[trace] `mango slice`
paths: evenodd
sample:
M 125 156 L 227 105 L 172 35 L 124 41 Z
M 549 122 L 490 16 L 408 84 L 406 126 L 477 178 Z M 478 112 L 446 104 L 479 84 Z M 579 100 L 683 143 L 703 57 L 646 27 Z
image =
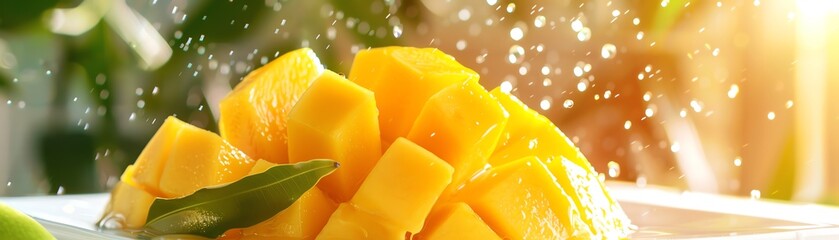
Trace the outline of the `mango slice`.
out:
M 174 117 L 168 117 L 140 155 L 141 156 L 129 170 L 127 176 L 123 176 L 125 182 L 135 182 L 137 186 L 155 196 L 168 198 L 185 196 L 203 187 L 234 181 L 246 175 L 253 165 L 253 161 L 240 151 L 233 147 L 217 135 L 184 122 Z M 166 154 L 161 154 L 160 149 L 165 149 Z
M 451 186 L 447 192 L 452 192 L 484 166 L 495 148 L 499 138 L 508 120 L 508 115 L 492 96 L 480 85 L 475 81 L 466 81 L 459 84 L 453 85 L 442 90 L 430 98 L 422 110 L 409 134 L 408 138 L 452 165 L 455 170 Z
M 424 240 L 472 239 L 483 239 L 488 240 L 497 239 L 501 239 L 468 205 L 462 202 L 457 202 L 441 207 L 430 215 L 425 226 L 421 232 L 413 237 L 413 239 Z
M 122 181 L 130 181 L 133 185 L 157 196 L 163 196 L 160 190 L 160 178 L 166 163 L 169 158 L 172 149 L 182 128 L 186 127 L 187 123 L 170 116 L 163 123 L 144 148 L 136 160 L 132 167 L 127 168 L 122 177 Z
M 437 49 L 429 48 L 393 47 L 385 47 L 359 51 L 354 60 L 349 76 L 350 80 L 374 92 L 377 106 L 380 112 L 379 117 L 383 147 L 387 148 L 396 138 L 406 136 L 425 103 L 427 99 L 445 87 L 468 80 L 476 81 L 480 78 L 477 73 L 461 65 L 450 56 Z
M 584 221 L 590 228 L 594 238 L 603 239 L 618 239 L 629 234 L 629 219 L 621 208 L 611 197 L 602 183 L 598 178 L 596 173 L 588 170 L 565 158 L 562 157 L 546 164 L 553 174 L 562 188 L 571 196 L 578 209 L 582 209 L 581 216 Z
M 293 163 L 322 158 L 337 160 L 342 165 L 336 171 L 322 179 L 317 185 L 338 202 L 344 202 L 350 199 L 381 156 L 381 145 L 375 100 L 372 92 L 349 81 L 337 74 L 327 70 L 322 74 L 304 94 L 289 114 L 288 130 L 289 142 L 289 161 Z
M 404 240 L 406 235 L 405 230 L 400 230 L 389 224 L 382 218 L 358 209 L 350 203 L 342 203 L 332 215 L 326 224 L 315 239 L 321 240 L 347 240 L 366 239 L 389 240 Z
M 237 180 L 246 175 L 255 163 L 250 158 L 215 134 L 188 124 L 183 123 L 177 139 L 173 144 L 169 158 L 166 162 L 159 182 L 161 197 L 179 197 L 188 195 L 201 188 Z M 181 121 L 174 118 L 169 118 L 175 121 Z
M 536 156 L 543 160 L 549 161 L 556 157 L 563 156 L 585 168 L 593 171 L 592 167 L 568 138 L 547 118 L 527 106 L 514 96 L 503 92 L 498 87 L 490 92 L 509 114 L 509 120 L 503 131 L 497 147 L 489 161 L 490 165 L 499 165 L 528 156 Z
M 497 233 L 503 238 L 518 239 L 585 239 L 591 236 L 589 228 L 580 217 L 580 213 L 573 201 L 554 180 L 550 172 L 542 162 L 533 156 L 510 162 L 492 169 L 482 178 L 466 186 L 457 198 L 463 200 Z
M 398 138 L 384 154 L 351 201 L 360 209 L 381 217 L 400 229 L 415 233 L 421 229 L 425 219 L 434 204 L 441 193 L 451 181 L 451 177 L 454 171 L 450 165 L 426 150 L 404 138 Z
M 221 136 L 249 156 L 256 159 L 263 159 L 276 163 L 288 163 L 287 137 L 286 126 L 288 114 L 301 95 L 324 70 L 319 60 L 311 49 L 303 48 L 285 54 L 247 75 L 220 103 L 220 111 L 219 128 Z
M 109 208 L 106 212 L 115 216 L 122 216 L 124 227 L 131 229 L 141 229 L 145 224 L 148 212 L 155 197 L 143 190 L 121 181 L 116 185 L 111 194 L 111 198 Z

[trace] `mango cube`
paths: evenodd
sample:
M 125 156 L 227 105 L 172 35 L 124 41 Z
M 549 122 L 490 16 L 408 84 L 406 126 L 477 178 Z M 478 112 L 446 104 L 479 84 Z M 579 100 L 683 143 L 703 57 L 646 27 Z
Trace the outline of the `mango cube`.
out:
M 480 85 L 475 81 L 468 81 L 445 88 L 430 98 L 422 110 L 409 134 L 408 138 L 452 165 L 455 170 L 451 186 L 447 192 L 452 192 L 484 166 L 495 148 L 502 131 L 507 123 L 508 115 L 497 101 Z
M 475 181 L 466 186 L 457 198 L 462 200 L 469 204 L 476 213 L 497 233 L 503 238 L 520 239 L 557 239 L 584 238 L 591 235 L 589 228 L 581 218 L 579 211 L 572 200 L 554 180 L 550 172 L 542 162 L 534 157 L 528 157 L 493 168 L 482 178 Z
M 188 124 L 175 118 L 170 116 L 163 123 L 144 148 L 136 160 L 133 166 L 127 169 L 122 177 L 124 181 L 136 182 L 136 186 L 149 192 L 157 196 L 162 196 L 159 183 L 161 175 L 180 131 L 181 129 L 185 128 Z
M 387 150 L 361 186 L 351 202 L 361 209 L 375 215 L 380 216 L 401 229 L 416 233 L 422 228 L 424 220 L 441 193 L 449 185 L 454 170 L 449 164 L 417 145 L 404 138 L 399 138 Z
M 341 203 L 338 207 L 318 235 L 316 239 L 323 240 L 347 240 L 366 239 L 389 240 L 405 240 L 406 232 L 390 224 L 384 219 L 359 209 L 348 203 Z
M 542 160 L 550 161 L 552 159 L 562 156 L 593 172 L 591 165 L 573 144 L 550 120 L 527 106 L 514 96 L 501 91 L 498 87 L 490 92 L 509 114 L 509 120 L 504 129 L 496 149 L 489 161 L 490 165 L 499 165 L 528 156 L 536 156 Z
M 372 92 L 353 83 L 333 72 L 326 70 L 303 95 L 289 115 L 288 129 L 289 145 L 289 161 L 293 163 L 320 158 L 326 158 L 338 161 L 342 165 L 336 171 L 322 179 L 317 185 L 338 202 L 345 202 L 351 198 L 381 156 L 381 145 L 375 100 Z
M 560 186 L 569 194 L 576 204 L 578 209 L 584 209 L 581 212 L 581 217 L 590 228 L 595 237 L 593 238 L 612 239 L 618 239 L 628 234 L 629 219 L 618 204 L 611 198 L 602 182 L 598 179 L 597 174 L 563 157 L 560 157 L 546 164 L 548 168 L 556 178 Z
M 160 175 L 159 186 L 160 196 L 169 198 L 186 196 L 201 188 L 214 185 L 231 182 L 239 179 L 247 174 L 254 163 L 250 158 L 215 134 L 183 122 L 170 116 L 164 124 L 176 124 L 180 130 L 176 138 L 171 143 L 170 154 L 159 162 L 164 166 Z M 134 173 L 136 178 L 142 177 L 139 171 Z M 138 171 L 143 163 L 136 163 Z
M 311 49 L 303 48 L 285 54 L 247 75 L 220 103 L 220 109 L 219 130 L 222 137 L 251 157 L 258 159 L 263 159 L 276 163 L 288 163 L 287 130 L 286 126 L 288 113 L 303 93 L 324 70 L 319 60 Z
M 106 212 L 106 214 L 118 215 L 123 217 L 124 221 L 124 227 L 131 229 L 140 229 L 145 225 L 148 212 L 155 197 L 141 189 L 133 186 L 125 182 L 120 181 L 113 190 L 111 194 L 111 198 L 109 208 Z
M 430 215 L 422 231 L 412 239 L 425 240 L 472 239 L 483 239 L 487 240 L 496 239 L 501 239 L 466 203 L 458 202 L 441 207 Z
M 450 56 L 436 49 L 430 48 L 392 47 L 385 47 L 359 51 L 354 60 L 349 76 L 350 80 L 362 86 L 375 92 L 376 103 L 379 110 L 379 122 L 381 126 L 381 138 L 385 148 L 397 138 L 406 136 L 425 103 L 427 99 L 445 87 L 468 80 L 476 81 L 480 78 L 477 73 L 461 65 Z

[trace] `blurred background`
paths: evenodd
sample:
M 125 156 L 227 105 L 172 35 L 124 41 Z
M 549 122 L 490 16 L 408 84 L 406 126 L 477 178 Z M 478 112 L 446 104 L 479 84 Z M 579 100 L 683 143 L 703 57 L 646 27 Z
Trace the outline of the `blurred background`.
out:
M 660 0 L 652 1 L 565 0 L 547 1 L 523 0 L 309 0 L 197 1 L 175 0 L 42 0 L 24 1 L 0 0 L 0 195 L 66 194 L 105 191 L 115 184 L 124 167 L 131 164 L 166 116 L 173 115 L 207 130 L 217 131 L 218 102 L 244 75 L 288 51 L 302 47 L 313 48 L 327 68 L 346 75 L 356 51 L 370 47 L 397 45 L 439 48 L 481 74 L 481 83 L 488 89 L 500 86 L 551 119 L 577 144 L 605 179 L 635 182 L 638 186 L 661 185 L 686 190 L 753 197 L 839 204 L 839 148 L 839 96 L 829 93 L 839 89 L 839 1 L 823 0 Z

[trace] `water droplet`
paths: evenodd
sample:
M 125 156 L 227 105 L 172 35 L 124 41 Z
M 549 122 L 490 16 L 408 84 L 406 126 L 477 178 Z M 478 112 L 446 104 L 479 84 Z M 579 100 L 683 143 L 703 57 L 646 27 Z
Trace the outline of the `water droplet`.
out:
M 639 31 L 636 35 L 636 39 L 638 40 L 642 40 L 644 37 L 644 33 L 643 31 Z
M 46 75 L 51 75 L 52 73 L 52 71 L 50 70 L 46 70 Z
M 791 109 L 789 108 L 793 107 L 794 103 L 792 100 L 788 100 L 785 104 L 785 106 L 787 109 Z
M 143 109 L 145 105 L 145 101 L 143 100 L 138 100 L 136 106 L 137 104 L 137 107 L 142 109 L 142 107 Z
M 24 101 L 19 101 L 17 105 L 18 107 L 18 108 L 22 109 L 26 107 L 26 102 Z
M 401 37 L 402 33 L 403 33 L 403 29 L 401 25 L 395 25 L 397 26 L 393 26 L 392 32 L 394 37 L 397 38 Z
M 643 100 L 646 102 L 649 102 L 651 100 L 651 96 L 652 98 L 651 92 L 647 91 L 648 92 L 645 92 L 643 96 Z
M 524 48 L 518 45 L 512 45 L 509 51 L 508 58 L 508 62 L 514 64 L 520 63 L 522 62 L 525 55 L 525 51 Z
M 633 20 L 633 24 L 637 26 L 638 25 L 640 24 L 640 19 L 638 18 L 634 18 Z
M 614 58 L 616 54 L 616 50 L 617 50 L 615 45 L 610 43 L 607 43 L 602 46 L 601 52 L 601 56 L 605 59 L 610 59 Z
M 584 27 L 578 32 L 577 37 L 577 39 L 580 41 L 584 42 L 590 40 L 591 36 L 591 31 L 588 27 Z
M 545 78 L 543 81 L 543 86 L 547 87 L 552 85 L 552 80 L 548 78 Z
M 620 15 L 620 11 L 616 9 L 612 11 L 612 16 L 614 17 L 618 17 Z
M 159 89 L 156 85 L 154 88 L 153 86 L 152 95 L 157 95 L 159 91 Z
M 627 130 L 629 130 L 631 128 L 632 124 L 632 122 L 630 120 L 626 120 L 624 124 L 624 128 Z
M 655 109 L 652 107 L 648 107 L 647 109 L 646 107 L 644 114 L 645 112 L 645 116 L 649 118 L 650 117 L 654 116 L 655 112 Z
M 459 50 L 464 50 L 466 48 L 467 44 L 468 43 L 464 40 L 458 40 L 456 43 L 456 48 Z
M 574 32 L 578 32 L 582 30 L 583 29 L 583 25 L 582 22 L 578 19 L 575 20 L 571 22 L 571 27 Z
M 545 76 L 549 75 L 551 70 L 549 66 L 546 65 L 541 68 L 541 74 Z
M 510 13 L 514 12 L 516 8 L 516 4 L 514 3 L 509 3 L 506 8 L 506 10 L 509 14 Z
M 717 56 L 719 55 L 720 50 L 719 48 L 715 48 L 712 52 L 712 55 L 716 57 Z
M 527 74 L 528 72 L 528 68 L 525 66 L 521 66 L 518 71 L 519 71 L 519 74 L 523 76 Z
M 703 104 L 695 99 L 690 101 L 690 105 L 694 112 L 701 112 L 703 108 Z
M 589 81 L 586 79 L 581 79 L 579 83 L 577 85 L 577 90 L 581 92 L 582 92 L 586 91 L 589 86 Z
M 754 6 L 760 6 L 761 2 L 760 0 L 754 0 L 753 3 Z
M 734 166 L 739 167 L 742 165 L 742 158 L 738 156 L 738 157 L 735 158 L 733 162 Z
M 134 121 L 136 118 L 136 113 L 132 112 L 130 115 L 128 120 L 130 121 Z
M 661 7 L 667 7 L 669 3 L 669 0 L 662 0 L 661 3 Z
M 563 103 L 563 107 L 567 109 L 570 108 L 572 108 L 574 105 L 574 101 L 570 99 L 566 99 Z
M 519 22 L 515 24 L 515 25 L 510 31 L 510 36 L 514 41 L 518 41 L 522 39 L 524 36 L 527 27 L 521 22 Z
M 578 77 L 582 76 L 583 72 L 583 67 L 578 65 L 573 68 L 573 72 L 576 77 Z
M 773 120 L 777 117 L 776 116 L 775 112 L 770 111 L 767 115 L 768 120 Z
M 733 99 L 734 98 L 738 95 L 739 91 L 739 86 L 736 84 L 732 84 L 727 94 L 729 98 Z
M 761 198 L 761 192 L 758 190 L 754 189 L 750 191 L 750 196 L 752 200 L 757 200 Z
M 329 27 L 327 30 L 326 37 L 327 35 L 327 39 L 332 40 L 334 40 L 336 36 L 337 32 L 337 30 L 333 27 Z
M 471 17 L 471 13 L 469 9 L 463 8 L 465 9 L 461 9 L 458 13 L 458 19 L 460 19 L 462 21 L 466 21 L 470 19 Z
M 620 174 L 620 164 L 617 164 L 619 163 L 612 161 L 607 162 L 608 172 L 609 177 L 614 178 L 618 177 Z
M 536 28 L 540 28 L 545 26 L 546 24 L 546 17 L 542 15 L 539 15 L 534 18 L 534 25 Z
M 681 150 L 681 146 L 679 142 L 673 142 L 670 147 L 671 152 L 676 153 L 680 151 Z
M 683 108 L 683 109 L 680 110 L 679 114 L 681 118 L 685 118 L 687 115 L 687 110 Z
M 636 186 L 642 188 L 646 187 L 647 185 L 647 180 L 645 176 L 641 175 L 636 178 Z
M 498 0 L 488 0 L 486 1 L 488 5 L 493 6 L 496 4 L 497 4 Z
M 548 96 L 545 96 L 540 102 L 540 108 L 543 110 L 547 110 L 551 108 L 552 102 L 552 98 Z
M 511 82 L 504 80 L 500 85 L 500 90 L 505 93 L 509 93 L 511 92 L 513 87 Z

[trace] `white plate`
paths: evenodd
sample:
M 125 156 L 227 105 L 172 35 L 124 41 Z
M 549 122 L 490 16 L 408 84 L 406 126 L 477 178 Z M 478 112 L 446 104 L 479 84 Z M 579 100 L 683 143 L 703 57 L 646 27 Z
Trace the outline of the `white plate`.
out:
M 634 184 L 619 182 L 607 182 L 613 195 L 620 203 L 638 229 L 631 237 L 635 239 L 713 239 L 717 238 L 732 239 L 839 239 L 839 208 L 810 204 L 798 204 L 739 198 L 699 193 L 682 192 L 658 187 L 638 188 Z M 34 217 L 59 239 L 127 239 L 129 235 L 116 231 L 100 231 L 96 229 L 95 223 L 101 215 L 109 195 L 103 194 L 0 198 L 1 201 Z

